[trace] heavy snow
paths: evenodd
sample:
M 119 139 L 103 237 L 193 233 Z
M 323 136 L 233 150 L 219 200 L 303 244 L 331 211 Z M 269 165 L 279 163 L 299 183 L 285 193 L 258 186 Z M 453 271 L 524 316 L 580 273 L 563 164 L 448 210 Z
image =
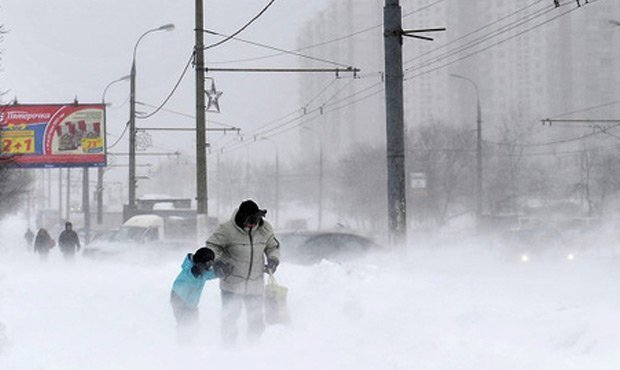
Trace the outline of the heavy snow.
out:
M 234 350 L 220 345 L 220 293 L 216 281 L 208 282 L 201 301 L 201 326 L 189 344 L 179 340 L 168 299 L 171 285 L 178 272 L 186 250 L 157 255 L 137 253 L 117 259 L 96 261 L 78 256 L 72 264 L 64 261 L 56 248 L 45 263 L 28 250 L 22 237 L 27 225 L 20 218 L 12 218 L 0 225 L 0 369 L 152 369 L 357 369 L 616 369 L 620 367 L 620 263 L 614 257 L 616 239 L 601 247 L 594 247 L 570 261 L 552 256 L 523 263 L 491 242 L 461 236 L 414 242 L 404 251 L 374 255 L 361 260 L 341 263 L 325 261 L 309 267 L 282 262 L 277 274 L 278 281 L 289 288 L 290 325 L 269 326 L 259 343 L 251 345 L 242 340 Z

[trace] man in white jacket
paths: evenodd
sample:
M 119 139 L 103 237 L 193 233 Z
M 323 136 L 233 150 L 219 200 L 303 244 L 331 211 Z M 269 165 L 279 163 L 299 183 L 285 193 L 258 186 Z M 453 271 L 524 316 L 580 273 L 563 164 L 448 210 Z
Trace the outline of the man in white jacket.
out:
M 225 344 L 234 345 L 237 335 L 237 322 L 244 305 L 248 321 L 248 340 L 253 341 L 258 340 L 264 331 L 263 305 L 264 279 L 264 270 L 270 270 L 273 274 L 279 264 L 279 243 L 274 235 L 272 227 L 264 218 L 267 211 L 259 209 L 258 205 L 252 200 L 247 200 L 242 202 L 230 220 L 220 225 L 209 238 L 205 244 L 215 252 L 216 258 L 214 267 L 221 277 L 220 284 L 223 311 L 222 322 L 222 337 Z

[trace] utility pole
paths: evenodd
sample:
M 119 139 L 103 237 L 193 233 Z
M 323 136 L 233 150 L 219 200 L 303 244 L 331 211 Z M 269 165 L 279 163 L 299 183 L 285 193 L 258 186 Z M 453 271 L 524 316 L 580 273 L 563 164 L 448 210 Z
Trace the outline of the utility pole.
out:
M 482 189 L 483 177 L 482 154 L 482 115 L 479 89 L 477 84 L 474 80 L 458 74 L 453 73 L 449 76 L 463 80 L 470 84 L 474 87 L 476 94 L 476 109 L 477 113 L 476 126 L 476 138 L 477 136 L 476 145 L 476 222 L 478 227 L 481 227 L 482 210 Z
M 84 244 L 88 244 L 90 237 L 90 208 L 89 197 L 90 193 L 89 186 L 89 168 L 84 166 L 83 171 L 83 175 L 82 180 L 83 178 L 82 195 L 82 209 L 84 217 L 84 227 L 85 233 L 84 240 Z
M 103 167 L 99 167 L 97 171 L 97 187 L 96 191 L 97 203 L 97 217 L 96 215 L 97 224 L 100 225 L 103 223 L 103 189 L 104 189 L 103 185 L 104 169 Z
M 71 213 L 70 199 L 71 191 L 71 176 L 70 171 L 71 173 L 71 168 L 67 168 L 67 173 L 66 180 L 67 184 L 66 195 L 66 215 L 65 219 L 66 221 L 70 221 Z
M 433 41 L 430 37 L 417 35 L 418 33 L 429 32 L 445 31 L 445 28 L 438 28 L 407 30 L 402 30 L 402 11 L 398 0 L 385 0 L 384 13 L 384 48 L 385 70 L 386 127 L 387 149 L 388 223 L 389 231 L 389 243 L 393 246 L 401 247 L 405 245 L 407 237 L 405 164 L 405 142 L 404 121 L 402 43 L 403 36 L 424 40 Z
M 207 165 L 206 154 L 207 137 L 206 132 L 205 90 L 204 65 L 204 17 L 203 0 L 195 0 L 195 49 L 194 51 L 196 95 L 196 172 L 197 211 L 198 221 L 199 223 L 202 216 L 206 217 L 208 213 Z M 206 218 L 203 224 L 199 226 L 199 230 L 206 225 Z
M 406 241 L 406 205 L 405 182 L 405 160 L 403 92 L 402 47 L 402 12 L 398 0 L 385 0 L 384 15 L 384 43 L 385 65 L 386 125 L 387 149 L 388 224 L 389 230 L 389 241 L 392 246 L 403 246 Z
M 136 209 L 136 154 L 135 150 L 136 144 L 136 139 L 135 118 L 136 114 L 135 109 L 135 82 L 136 76 L 135 51 L 137 47 L 137 43 L 134 49 L 134 55 L 130 75 L 130 111 L 129 134 L 129 178 L 128 205 L 130 212 L 130 217 L 133 216 Z
M 60 218 L 62 219 L 62 215 L 63 213 L 62 211 L 63 207 L 62 202 L 63 204 L 62 195 L 62 189 L 63 187 L 62 182 L 63 184 L 62 177 L 62 168 L 58 168 L 58 198 L 59 208 L 58 206 Z

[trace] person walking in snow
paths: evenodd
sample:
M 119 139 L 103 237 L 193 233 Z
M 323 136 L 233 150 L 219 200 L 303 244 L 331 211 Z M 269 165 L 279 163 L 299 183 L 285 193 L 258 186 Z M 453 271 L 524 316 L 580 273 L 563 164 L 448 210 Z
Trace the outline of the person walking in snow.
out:
M 258 205 L 252 200 L 247 200 L 242 202 L 230 220 L 220 225 L 209 238 L 205 244 L 215 252 L 216 258 L 214 268 L 226 277 L 220 278 L 220 287 L 223 313 L 222 318 L 222 338 L 225 345 L 234 345 L 237 337 L 237 322 L 244 306 L 248 323 L 248 340 L 253 341 L 258 340 L 262 334 L 265 327 L 263 311 L 264 273 L 266 269 L 273 273 L 279 264 L 280 258 L 279 248 L 280 244 L 274 235 L 272 227 L 264 218 L 268 211 L 259 209 Z
M 28 248 L 29 251 L 32 246 L 33 244 L 34 236 L 35 236 L 33 232 L 29 227 L 24 235 Z
M 49 254 L 49 251 L 54 247 L 56 243 L 49 234 L 46 229 L 42 228 L 38 230 L 35 240 L 34 247 L 34 251 L 39 254 L 41 260 L 46 260 Z
M 170 301 L 177 324 L 178 329 L 189 330 L 198 323 L 199 317 L 198 305 L 206 281 L 217 278 L 212 266 L 215 255 L 211 249 L 204 247 L 199 249 L 193 254 L 190 253 L 186 255 L 181 266 L 181 271 L 176 278 L 173 284 L 170 295 Z
M 80 249 L 80 243 L 79 238 L 76 232 L 72 228 L 72 222 L 65 222 L 65 230 L 63 230 L 59 236 L 58 241 L 59 246 L 61 251 L 63 255 L 66 260 L 71 260 Z

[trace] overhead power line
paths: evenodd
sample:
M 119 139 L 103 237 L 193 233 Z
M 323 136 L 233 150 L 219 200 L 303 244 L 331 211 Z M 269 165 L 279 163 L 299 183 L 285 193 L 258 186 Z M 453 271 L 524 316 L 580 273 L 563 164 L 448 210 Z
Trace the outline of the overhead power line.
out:
M 315 57 L 308 55 L 275 47 L 261 43 L 230 36 L 227 36 L 214 31 L 208 30 L 204 30 L 205 33 L 212 34 L 218 36 L 224 37 L 255 46 L 265 48 L 282 52 L 284 54 L 288 54 L 312 60 L 326 63 L 338 66 L 345 67 L 349 67 L 351 66 L 343 63 L 336 62 L 321 58 Z
M 298 52 L 323 46 L 348 39 L 365 33 L 381 27 L 382 27 L 383 23 L 365 28 L 346 35 L 314 44 L 295 49 L 257 57 L 232 60 L 209 62 L 213 65 L 220 64 L 227 64 L 245 62 L 261 60 Z M 403 18 L 405 18 L 422 11 L 428 9 L 445 1 L 446 0 L 437 0 L 437 1 L 411 11 L 403 15 Z
M 234 37 L 242 32 L 261 16 L 266 12 L 269 7 L 273 4 L 275 0 L 270 0 L 268 4 L 256 15 L 252 18 L 244 25 L 232 34 L 224 39 L 218 42 L 205 46 L 204 49 L 205 50 L 216 47 L 234 38 Z
M 419 63 L 420 64 L 408 68 L 405 70 L 420 69 L 449 58 L 467 50 L 471 49 L 488 41 L 496 38 L 525 24 L 545 15 L 550 12 L 555 11 L 555 8 L 539 9 L 536 12 L 514 21 L 484 35 L 482 35 L 462 45 L 459 45 L 455 47 Z M 412 61 L 416 59 L 415 57 L 404 64 L 411 64 Z
M 474 30 L 464 35 L 450 41 L 433 49 L 426 52 L 418 55 L 404 62 L 408 64 L 423 57 L 445 48 L 483 30 L 493 26 L 505 20 L 510 18 L 515 15 L 520 13 L 545 0 L 538 0 L 538 1 L 519 9 L 496 20 L 492 22 Z
M 491 48 L 502 44 L 513 39 L 531 31 L 570 13 L 581 8 L 575 7 L 558 15 L 544 21 L 515 34 L 487 46 L 483 48 L 466 55 L 460 57 L 451 61 L 440 65 L 420 73 L 405 78 L 405 81 L 428 74 L 430 73 L 446 67 L 462 60 L 467 59 L 471 57 L 481 53 Z M 413 69 L 405 70 L 405 74 L 410 74 L 415 70 Z M 592 3 L 600 0 L 590 0 L 590 3 Z M 448 57 L 443 59 L 447 59 Z
M 161 105 L 157 107 L 154 111 L 148 114 L 136 116 L 136 118 L 142 119 L 146 119 L 151 117 L 158 113 L 167 103 L 174 94 L 184 77 L 193 59 L 193 53 L 192 53 L 181 74 L 179 78 L 175 84 L 170 92 L 161 104 Z
M 320 112 L 318 108 L 306 113 L 305 117 L 313 113 L 321 113 L 311 119 L 314 120 L 325 114 L 342 109 L 348 106 L 358 103 L 383 92 L 384 88 L 380 82 L 369 87 L 354 92 L 338 100 L 322 106 Z M 485 47 L 481 49 L 444 64 L 438 66 L 426 71 L 408 77 L 404 80 L 410 80 L 446 67 L 459 61 L 473 56 L 522 35 L 569 13 L 579 8 L 573 8 L 547 20 L 539 23 L 520 32 Z M 305 115 L 299 115 L 267 130 L 261 131 L 261 135 L 273 136 L 285 132 L 302 124 L 306 123 L 306 121 L 299 121 Z M 586 135 L 581 137 L 554 142 L 535 144 L 523 144 L 524 147 L 533 146 L 531 147 L 550 145 L 579 140 L 592 135 Z M 599 0 L 591 0 L 590 3 L 592 3 Z M 407 71 L 404 73 L 408 74 L 413 71 Z M 493 22 L 495 25 L 498 21 Z M 454 54 L 464 51 L 462 50 Z M 357 99 L 351 100 L 357 97 Z M 567 5 L 568 3 L 562 4 Z
M 590 107 L 580 109 L 569 112 L 564 113 L 553 116 L 552 119 L 566 117 L 577 113 L 581 113 L 590 111 L 609 106 L 615 105 L 619 103 L 620 103 L 620 100 L 616 100 L 610 102 L 604 103 Z

